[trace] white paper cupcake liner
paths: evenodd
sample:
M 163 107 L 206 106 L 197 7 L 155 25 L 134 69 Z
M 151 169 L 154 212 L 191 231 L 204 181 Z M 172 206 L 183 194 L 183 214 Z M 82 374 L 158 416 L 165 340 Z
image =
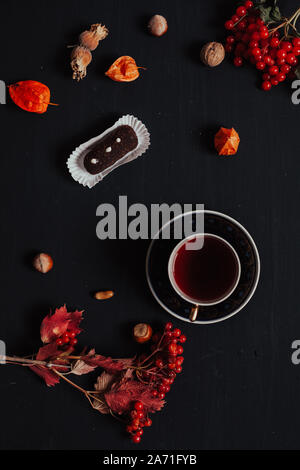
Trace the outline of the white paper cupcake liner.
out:
M 99 135 L 82 144 L 73 151 L 68 160 L 67 163 L 68 168 L 74 180 L 91 189 L 93 187 L 112 171 L 118 167 L 127 163 L 141 156 L 148 148 L 150 144 L 150 135 L 144 124 L 135 117 L 131 115 L 125 115 L 118 120 L 114 125 Z M 107 168 L 102 172 L 95 175 L 90 174 L 84 167 L 84 159 L 86 155 L 92 148 L 99 141 L 110 132 L 122 125 L 127 125 L 132 127 L 136 134 L 138 139 L 138 144 L 136 148 L 128 153 L 123 157 L 111 166 Z

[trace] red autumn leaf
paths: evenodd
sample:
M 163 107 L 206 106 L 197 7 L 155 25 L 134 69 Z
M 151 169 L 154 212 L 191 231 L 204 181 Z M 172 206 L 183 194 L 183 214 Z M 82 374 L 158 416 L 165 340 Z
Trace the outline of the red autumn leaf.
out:
M 108 373 L 113 374 L 121 371 L 128 368 L 132 364 L 133 360 L 131 359 L 121 359 L 115 360 L 109 357 L 106 357 L 101 355 L 95 354 L 95 350 L 93 348 L 86 356 L 82 356 L 81 359 L 83 361 L 87 364 L 91 366 L 97 367 L 101 367 L 107 371 Z
M 133 379 L 121 381 L 120 383 L 114 383 L 109 391 L 104 395 L 107 404 L 114 413 L 118 414 L 122 414 L 130 410 L 133 402 L 138 400 L 142 402 L 146 411 L 152 413 L 160 410 L 165 405 L 165 401 L 153 396 L 152 391 L 148 384 L 145 384 Z
M 30 366 L 30 369 L 38 375 L 45 380 L 46 384 L 50 387 L 56 385 L 60 380 L 58 376 L 50 369 L 42 366 Z
M 53 315 L 50 314 L 46 316 L 42 322 L 41 327 L 40 334 L 41 332 L 41 338 L 43 343 L 49 343 L 59 337 L 66 332 L 69 324 L 70 319 L 70 315 L 67 311 L 66 306 L 56 309 Z
M 45 361 L 49 362 L 50 361 L 57 363 L 63 363 L 67 362 L 67 361 L 67 357 L 70 353 L 74 351 L 74 347 L 69 347 L 63 351 L 59 349 L 55 342 L 47 344 L 40 348 L 36 356 L 36 360 Z M 66 360 L 60 359 L 61 360 L 56 359 L 59 357 L 61 358 L 65 357 L 66 359 Z
M 40 348 L 36 356 L 36 360 L 44 361 L 50 359 L 58 357 L 60 355 L 60 351 L 57 346 L 56 343 L 50 343 Z
M 93 371 L 94 370 L 99 366 L 95 365 L 89 364 L 88 363 L 81 359 L 77 361 L 76 361 L 74 365 L 72 367 L 72 373 L 76 375 L 83 375 Z M 85 357 L 85 358 L 92 357 L 95 355 L 95 349 L 93 349 L 89 351 L 89 352 Z
M 65 304 L 62 308 L 56 309 L 53 315 L 50 314 L 46 316 L 42 322 L 40 331 L 41 337 L 43 343 L 51 343 L 59 337 L 63 335 L 67 330 L 74 332 L 77 334 L 83 331 L 78 327 L 82 319 L 82 311 L 68 312 Z
M 79 326 L 82 320 L 83 311 L 79 311 L 75 310 L 77 311 L 71 312 L 70 324 L 69 322 L 68 329 L 69 331 L 76 334 L 76 335 L 82 332 L 82 330 Z
M 41 361 L 50 361 L 54 363 L 59 365 L 57 368 L 53 366 L 52 368 L 56 369 L 60 372 L 68 372 L 70 369 L 67 367 L 61 367 L 67 362 L 62 359 L 58 359 L 56 358 L 62 355 L 62 351 L 58 349 L 56 343 L 49 343 L 40 348 L 36 356 L 36 360 Z M 45 366 L 36 365 L 38 366 L 30 366 L 31 370 L 43 378 L 48 386 L 53 386 L 59 382 L 59 378 L 52 370 Z M 69 347 L 68 354 L 74 349 Z
M 102 414 L 109 414 L 110 412 L 110 410 L 104 399 L 103 398 L 103 402 L 100 398 L 99 400 L 95 398 L 93 402 L 93 408 L 100 412 Z
M 54 362 L 54 366 L 52 363 L 52 369 L 56 370 L 62 373 L 66 372 L 70 372 L 70 367 L 68 361 L 61 359 L 55 359 Z M 57 364 L 57 368 L 56 366 Z

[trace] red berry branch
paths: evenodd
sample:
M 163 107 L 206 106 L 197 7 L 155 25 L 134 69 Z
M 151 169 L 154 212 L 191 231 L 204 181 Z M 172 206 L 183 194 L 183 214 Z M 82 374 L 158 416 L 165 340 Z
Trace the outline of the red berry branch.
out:
M 8 364 L 13 364 L 28 367 L 42 378 L 48 386 L 53 386 L 63 380 L 81 392 L 88 400 L 91 406 L 103 414 L 109 414 L 122 420 L 134 443 L 139 443 L 143 434 L 143 428 L 151 426 L 150 414 L 161 410 L 165 403 L 165 396 L 169 391 L 178 373 L 182 372 L 183 356 L 183 348 L 186 338 L 179 329 L 173 327 L 171 323 L 167 323 L 163 331 L 152 336 L 151 352 L 127 359 L 114 359 L 97 354 L 93 348 L 87 354 L 85 349 L 81 354 L 74 353 L 77 342 L 76 336 L 82 331 L 79 326 L 82 320 L 82 311 L 68 312 L 65 305 L 55 311 L 53 315 L 47 315 L 42 322 L 40 332 L 43 345 L 35 356 L 31 358 L 24 358 L 8 356 L 0 356 L 0 360 Z M 93 391 L 86 390 L 72 381 L 70 375 L 81 375 L 88 374 L 100 366 L 104 370 L 98 377 Z M 150 325 L 139 324 L 135 330 L 135 335 L 148 329 L 152 333 Z
M 289 18 L 285 18 L 281 14 L 276 0 L 272 2 L 264 0 L 254 3 L 248 0 L 243 5 L 238 7 L 235 13 L 230 19 L 225 22 L 225 27 L 231 34 L 227 36 L 225 48 L 226 52 L 234 54 L 233 62 L 236 67 L 241 67 L 246 60 L 254 65 L 256 69 L 262 72 L 262 89 L 266 91 L 284 81 L 288 78 L 294 79 L 296 76 L 300 76 L 300 71 L 298 65 L 298 56 L 300 56 L 300 35 L 297 30 L 296 24 L 300 14 L 300 8 Z

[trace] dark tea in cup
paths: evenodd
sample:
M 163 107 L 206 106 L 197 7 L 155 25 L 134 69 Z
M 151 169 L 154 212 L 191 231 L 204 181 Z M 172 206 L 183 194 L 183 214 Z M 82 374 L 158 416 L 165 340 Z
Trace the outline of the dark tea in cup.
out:
M 218 236 L 210 234 L 199 234 L 193 235 L 182 241 L 176 246 L 171 255 L 168 267 L 169 277 L 173 287 L 179 295 L 188 301 L 200 305 L 214 305 L 224 300 L 229 297 L 236 287 L 239 281 L 241 268 L 239 259 L 237 253 L 229 243 L 222 238 Z

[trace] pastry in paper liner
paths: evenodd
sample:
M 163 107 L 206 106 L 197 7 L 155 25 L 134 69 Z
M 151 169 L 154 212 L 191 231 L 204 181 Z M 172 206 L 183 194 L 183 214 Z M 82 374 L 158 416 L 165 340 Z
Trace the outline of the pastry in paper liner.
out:
M 99 135 L 82 144 L 73 151 L 68 160 L 67 163 L 68 168 L 74 180 L 91 189 L 93 187 L 107 175 L 118 167 L 127 163 L 141 156 L 148 148 L 150 144 L 150 135 L 147 129 L 143 123 L 135 117 L 131 115 L 125 115 L 118 120 L 114 125 Z M 91 151 L 97 143 L 101 141 L 104 137 L 113 131 L 118 127 L 123 125 L 131 126 L 136 134 L 138 141 L 138 146 L 118 160 L 112 165 L 101 172 L 97 174 L 93 175 L 88 172 L 84 165 L 84 160 L 87 153 Z

